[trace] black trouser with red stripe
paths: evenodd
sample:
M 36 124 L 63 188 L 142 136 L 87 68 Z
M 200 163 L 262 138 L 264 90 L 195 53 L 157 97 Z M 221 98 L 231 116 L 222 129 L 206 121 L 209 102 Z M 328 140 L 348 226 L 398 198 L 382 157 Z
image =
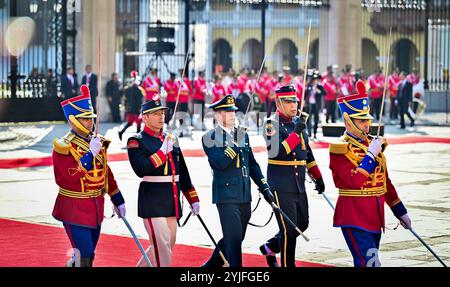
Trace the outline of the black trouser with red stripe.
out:
M 280 230 L 278 234 L 271 238 L 266 242 L 266 246 L 274 253 L 281 253 L 281 267 L 295 267 L 295 257 L 296 241 L 299 234 L 277 211 L 276 213 L 276 218 Z M 295 193 L 278 193 L 275 191 L 274 193 L 277 203 L 280 208 L 296 225 L 303 233 L 306 230 L 309 224 L 308 205 L 307 197 L 305 192 Z

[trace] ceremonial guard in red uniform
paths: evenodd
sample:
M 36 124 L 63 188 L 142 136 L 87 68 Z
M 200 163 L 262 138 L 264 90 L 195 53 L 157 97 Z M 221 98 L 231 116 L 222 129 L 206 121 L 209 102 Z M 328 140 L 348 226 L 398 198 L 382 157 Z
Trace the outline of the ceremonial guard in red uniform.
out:
M 398 118 L 398 100 L 397 96 L 399 88 L 401 81 L 399 74 L 398 68 L 397 68 L 393 71 L 392 75 L 389 76 L 388 81 L 389 92 L 390 104 L 390 119 L 393 120 Z
M 107 151 L 110 141 L 101 136 L 92 137 L 95 116 L 91 103 L 89 88 L 84 84 L 81 88 L 82 95 L 61 102 L 64 113 L 71 127 L 71 131 L 61 138 L 54 140 L 52 157 L 56 184 L 60 187 L 52 215 L 55 219 L 63 222 L 67 234 L 74 251 L 74 265 L 79 262 L 81 267 L 92 267 L 94 259 L 96 246 L 99 238 L 101 226 L 104 216 L 104 195 L 108 193 L 114 205 L 120 210 L 120 216 L 125 216 L 125 203 L 112 172 L 107 163 Z M 77 257 L 78 250 L 81 259 Z
M 213 86 L 212 89 L 213 100 L 211 101 L 214 103 L 220 100 L 226 96 L 226 91 L 223 85 L 222 86 L 222 81 L 220 75 L 215 75 L 214 80 L 215 81 Z
M 265 121 L 265 137 L 268 153 L 267 181 L 274 194 L 277 205 L 283 210 L 302 232 L 306 230 L 309 224 L 308 207 L 308 202 L 305 187 L 305 176 L 307 171 L 315 179 L 319 193 L 323 192 L 325 188 L 321 173 L 315 161 L 313 153 L 308 142 L 308 136 L 305 130 L 307 113 L 303 113 L 302 117 L 298 117 L 298 100 L 295 88 L 291 86 L 282 86 L 276 93 L 277 112 Z M 265 254 L 268 265 L 272 267 L 278 266 L 275 255 L 277 253 L 281 253 L 281 267 L 295 267 L 295 258 L 296 240 L 299 234 L 292 226 L 288 225 L 284 219 L 277 212 L 277 220 L 280 232 L 265 244 L 259 247 L 264 256 Z
M 200 110 L 202 125 L 202 131 L 204 128 L 204 118 L 205 110 L 204 112 L 207 89 L 208 89 L 207 84 L 205 77 L 205 71 L 199 71 L 198 76 L 198 77 L 194 79 L 194 89 L 193 102 L 192 100 L 195 110 L 195 105 L 201 105 Z
M 190 117 L 188 113 L 189 111 L 189 101 L 193 94 L 193 90 L 191 82 L 188 77 L 185 76 L 181 78 L 183 74 L 183 69 L 179 69 L 180 77 L 175 82 L 178 87 L 179 91 L 177 90 L 179 94 L 179 99 L 176 113 L 180 113 L 175 117 L 179 119 L 179 129 L 177 133 L 180 138 L 186 135 L 190 135 L 190 132 L 188 128 L 189 122 Z
M 378 120 L 380 116 L 381 107 L 382 103 L 383 93 L 385 81 L 385 77 L 382 73 L 382 69 L 383 68 L 379 67 L 376 72 L 376 73 L 369 76 L 368 80 L 370 87 L 370 107 L 372 115 L 374 114 L 376 119 Z
M 331 118 L 331 120 L 332 124 L 336 122 L 336 100 L 338 96 L 339 92 L 338 83 L 336 78 L 333 74 L 333 73 L 332 69 L 329 69 L 326 74 L 326 78 L 322 78 L 322 82 L 321 83 L 326 92 L 325 99 L 324 97 L 325 102 L 326 112 L 326 122 L 327 124 Z
M 132 71 L 131 74 L 132 83 L 130 85 L 125 91 L 126 123 L 123 127 L 118 133 L 120 141 L 122 137 L 126 130 L 130 127 L 135 123 L 137 127 L 137 132 L 140 132 L 141 128 L 142 120 L 140 116 L 140 107 L 142 104 L 146 94 L 145 90 L 140 85 L 141 78 L 139 76 L 137 71 Z
M 300 102 L 301 100 L 304 87 L 303 78 L 304 73 L 301 69 L 300 71 L 299 69 L 298 74 L 295 78 L 294 77 L 293 84 L 295 88 L 297 93 L 297 97 Z
M 365 86 L 362 81 L 357 81 L 357 94 L 338 99 L 339 106 L 345 121 L 346 131 L 338 142 L 330 144 L 330 167 L 335 185 L 339 191 L 339 195 L 336 206 L 333 226 L 341 228 L 348 247 L 352 255 L 355 266 L 379 266 L 378 254 L 381 232 L 385 228 L 384 209 L 384 203 L 388 204 L 394 214 L 401 222 L 404 227 L 411 228 L 411 222 L 406 209 L 399 197 L 389 177 L 385 157 L 383 153 L 387 145 L 386 141 L 381 138 L 376 138 L 369 135 L 370 125 L 372 117 L 369 113 L 369 104 Z
M 157 69 L 153 68 L 150 75 L 143 81 L 142 86 L 145 90 L 145 97 L 146 101 L 148 101 L 152 99 L 154 95 L 159 94 L 159 90 L 161 85 L 160 79 L 157 76 Z
M 177 141 L 163 131 L 165 113 L 167 108 L 162 106 L 159 95 L 155 95 L 153 100 L 142 105 L 141 111 L 145 125 L 144 130 L 138 134 L 129 138 L 127 146 L 129 161 L 136 175 L 143 179 L 139 186 L 138 203 L 138 216 L 142 218 L 150 240 L 150 246 L 147 252 L 153 266 L 162 267 L 172 266 L 172 250 L 176 242 L 177 221 L 182 215 L 180 196 L 180 190 L 190 203 L 193 214 L 198 214 L 200 208 L 198 195 L 193 185 L 182 153 Z M 146 263 L 142 257 L 138 265 L 143 267 Z
M 355 83 L 355 79 L 351 71 L 351 65 L 347 64 L 343 70 L 341 71 L 343 72 L 339 79 L 340 95 L 345 96 L 347 96 L 353 93 Z
M 168 109 L 168 113 L 165 117 L 165 122 L 167 125 L 172 118 L 174 114 L 175 110 L 176 101 L 178 93 L 178 89 L 179 87 L 175 81 L 176 77 L 176 73 L 170 73 L 170 79 L 165 82 L 164 85 L 164 90 L 166 91 L 167 95 L 166 100 L 166 104 Z

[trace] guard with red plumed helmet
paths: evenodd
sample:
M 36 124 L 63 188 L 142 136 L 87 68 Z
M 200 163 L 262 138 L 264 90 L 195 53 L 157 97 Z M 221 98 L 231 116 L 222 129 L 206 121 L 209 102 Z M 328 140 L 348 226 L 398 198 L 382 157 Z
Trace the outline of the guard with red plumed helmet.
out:
M 92 107 L 89 89 L 86 85 L 81 85 L 82 95 L 61 102 L 64 113 L 72 129 L 64 137 L 54 140 L 52 157 L 55 179 L 59 189 L 52 215 L 56 219 L 63 223 L 71 244 L 75 251 L 71 266 L 92 267 L 104 213 L 104 195 L 108 194 L 119 211 L 119 216 L 125 216 L 125 201 L 114 178 L 113 174 L 107 163 L 107 151 L 110 141 L 101 136 L 92 137 L 92 133 L 96 116 Z

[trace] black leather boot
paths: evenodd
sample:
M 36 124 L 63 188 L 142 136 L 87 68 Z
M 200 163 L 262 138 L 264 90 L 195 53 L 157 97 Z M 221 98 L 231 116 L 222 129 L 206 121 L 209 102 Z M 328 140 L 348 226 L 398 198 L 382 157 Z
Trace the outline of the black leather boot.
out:
M 265 256 L 266 260 L 267 263 L 269 267 L 279 267 L 278 260 L 277 262 L 276 256 L 269 255 L 266 250 L 264 245 L 261 245 L 259 248 L 261 253 Z

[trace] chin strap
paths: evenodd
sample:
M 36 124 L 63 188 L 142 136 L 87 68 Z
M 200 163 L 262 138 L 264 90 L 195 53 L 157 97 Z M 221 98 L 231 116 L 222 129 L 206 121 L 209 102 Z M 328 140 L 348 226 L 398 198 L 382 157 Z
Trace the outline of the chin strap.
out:
M 344 118 L 346 122 L 348 122 L 351 128 L 350 133 L 354 134 L 354 135 L 359 137 L 362 139 L 367 140 L 368 134 L 363 131 L 356 126 L 353 121 L 349 116 L 348 113 L 344 112 L 343 115 Z
M 86 135 L 86 136 L 91 134 L 91 132 L 87 130 L 87 128 L 82 125 L 75 116 L 71 115 L 69 117 L 69 121 L 77 127 L 80 131 Z

